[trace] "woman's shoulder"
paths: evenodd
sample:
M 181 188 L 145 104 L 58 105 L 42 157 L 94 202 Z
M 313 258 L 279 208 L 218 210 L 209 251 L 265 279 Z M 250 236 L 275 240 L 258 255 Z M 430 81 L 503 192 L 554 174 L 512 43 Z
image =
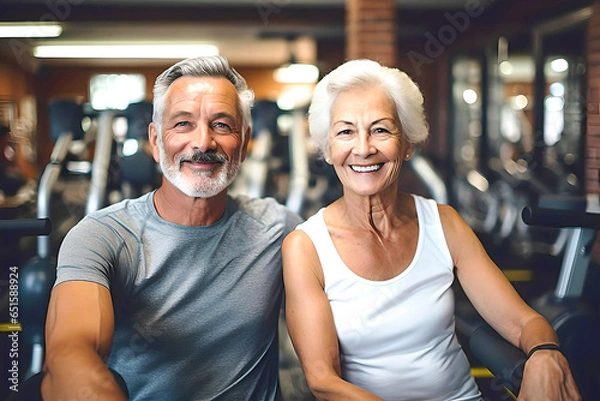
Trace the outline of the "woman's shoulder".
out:
M 325 223 L 323 215 L 326 209 L 324 206 L 315 213 L 307 218 L 304 222 L 300 223 L 287 237 L 283 245 L 298 250 L 315 250 L 315 242 L 321 241 L 326 234 L 328 229 Z
M 437 204 L 437 208 L 439 212 L 440 220 L 445 234 L 447 238 L 463 238 L 471 229 L 470 227 L 454 207 L 447 204 Z
M 439 203 L 434 199 L 430 198 L 420 195 L 410 193 L 412 194 L 406 194 L 414 199 L 414 204 L 422 209 L 425 208 L 438 213 L 442 219 L 453 219 L 460 218 L 460 216 L 454 207 L 448 204 L 444 203 Z
M 304 230 L 297 228 L 286 236 L 282 246 L 283 268 L 284 276 L 293 279 L 288 282 L 288 288 L 293 283 L 298 283 L 303 281 L 302 279 L 307 279 L 311 280 L 316 277 L 321 288 L 323 288 L 324 278 L 320 260 L 314 240 Z
M 323 227 L 324 219 L 323 215 L 326 209 L 327 208 L 323 207 L 316 212 L 310 216 L 303 222 L 297 226 L 297 229 L 304 231 L 309 231 L 316 230 Z
M 436 203 L 437 208 L 439 212 L 442 222 L 448 221 L 449 222 L 455 223 L 462 220 L 461 216 L 453 206 L 446 204 Z

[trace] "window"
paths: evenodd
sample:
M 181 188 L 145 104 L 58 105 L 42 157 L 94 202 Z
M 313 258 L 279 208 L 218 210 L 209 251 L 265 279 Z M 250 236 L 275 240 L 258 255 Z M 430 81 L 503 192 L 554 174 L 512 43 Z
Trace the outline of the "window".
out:
M 144 100 L 146 96 L 146 86 L 145 77 L 140 74 L 100 74 L 92 77 L 90 81 L 90 99 L 92 107 L 96 110 L 114 109 L 123 110 L 131 103 Z

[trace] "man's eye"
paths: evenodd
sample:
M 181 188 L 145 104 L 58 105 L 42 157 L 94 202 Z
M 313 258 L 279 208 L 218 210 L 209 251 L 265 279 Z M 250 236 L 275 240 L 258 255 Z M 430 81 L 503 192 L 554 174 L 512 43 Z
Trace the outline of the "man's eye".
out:
M 223 131 L 230 131 L 232 130 L 230 126 L 228 124 L 221 122 L 216 122 L 213 124 L 213 128 L 216 130 Z
M 180 121 L 175 124 L 175 127 L 182 127 L 190 125 L 191 124 L 187 121 Z

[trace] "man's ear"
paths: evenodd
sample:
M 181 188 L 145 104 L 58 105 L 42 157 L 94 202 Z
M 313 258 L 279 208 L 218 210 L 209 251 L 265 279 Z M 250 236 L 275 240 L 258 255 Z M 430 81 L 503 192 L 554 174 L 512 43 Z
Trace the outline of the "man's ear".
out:
M 251 135 L 252 133 L 252 128 L 248 127 L 245 134 L 242 146 L 241 152 L 241 156 L 240 161 L 243 162 L 246 158 L 249 147 L 249 145 L 252 139 Z
M 158 142 L 158 137 L 159 133 L 158 133 L 156 124 L 153 122 L 151 122 L 148 127 L 148 134 L 149 142 L 151 146 L 153 158 L 154 158 L 155 162 L 159 163 L 160 161 L 160 154 Z

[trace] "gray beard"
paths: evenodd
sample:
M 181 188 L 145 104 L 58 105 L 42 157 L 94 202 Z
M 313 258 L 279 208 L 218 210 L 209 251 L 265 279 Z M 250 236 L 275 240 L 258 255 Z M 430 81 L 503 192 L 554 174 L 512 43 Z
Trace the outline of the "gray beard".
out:
M 229 161 L 225 155 L 218 153 L 211 156 L 203 157 L 197 157 L 196 154 L 192 155 L 179 154 L 170 163 L 167 159 L 164 147 L 161 143 L 159 147 L 160 159 L 160 166 L 164 176 L 167 180 L 187 196 L 199 198 L 209 198 L 218 194 L 227 188 L 231 184 L 238 174 L 241 162 L 240 160 Z M 217 167 L 218 170 L 216 178 L 210 178 L 214 171 L 202 172 L 198 172 L 191 178 L 181 173 L 180 169 L 181 161 L 186 160 L 194 159 L 207 160 L 217 158 L 223 163 Z

